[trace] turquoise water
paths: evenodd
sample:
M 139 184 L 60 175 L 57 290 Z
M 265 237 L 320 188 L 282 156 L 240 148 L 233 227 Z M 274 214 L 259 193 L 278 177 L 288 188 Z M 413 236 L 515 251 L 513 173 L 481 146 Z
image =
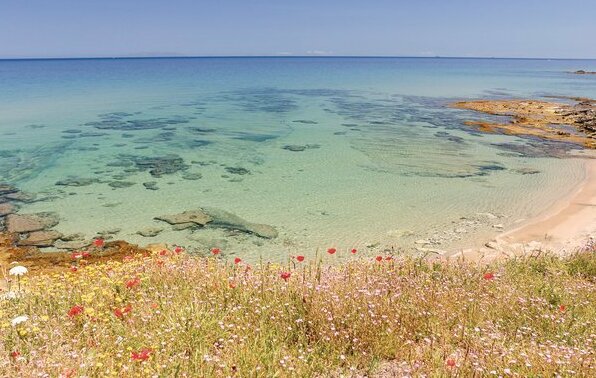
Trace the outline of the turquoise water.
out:
M 477 244 L 543 211 L 559 197 L 573 190 L 585 175 L 581 159 L 562 158 L 572 146 L 510 136 L 479 134 L 462 125 L 465 120 L 483 116 L 445 107 L 451 101 L 464 98 L 534 97 L 549 95 L 596 96 L 596 76 L 568 74 L 577 69 L 596 71 L 596 61 L 387 58 L 193 58 L 186 59 L 0 60 L 0 180 L 36 195 L 36 201 L 20 203 L 20 213 L 56 212 L 61 219 L 55 229 L 65 234 L 82 233 L 86 239 L 110 229 L 115 237 L 139 243 L 168 242 L 199 250 L 217 246 L 229 254 L 276 257 L 298 252 L 307 254 L 329 246 L 375 251 L 381 249 L 414 250 L 422 248 L 451 251 Z M 214 227 L 176 231 L 153 217 L 205 207 L 222 209 L 250 221 L 274 226 L 280 234 L 274 240 Z M 164 229 L 155 237 L 138 236 L 137 231 L 153 227 Z

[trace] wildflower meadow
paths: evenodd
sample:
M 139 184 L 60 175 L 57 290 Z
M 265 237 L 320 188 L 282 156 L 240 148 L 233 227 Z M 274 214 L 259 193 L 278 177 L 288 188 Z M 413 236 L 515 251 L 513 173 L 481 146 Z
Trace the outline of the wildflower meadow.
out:
M 225 251 L 214 249 L 208 256 L 195 256 L 177 248 L 127 256 L 119 260 L 86 265 L 84 256 L 73 256 L 73 266 L 65 272 L 31 275 L 24 266 L 12 266 L 10 288 L 0 293 L 0 377 L 216 377 L 499 376 L 595 376 L 596 260 L 592 249 L 563 258 L 543 254 L 482 265 L 456 260 L 432 260 L 395 256 L 359 256 L 359 251 L 330 249 L 320 257 L 288 256 L 287 264 L 247 264 L 241 257 L 224 258 Z M 346 263 L 332 263 L 338 255 L 349 256 Z

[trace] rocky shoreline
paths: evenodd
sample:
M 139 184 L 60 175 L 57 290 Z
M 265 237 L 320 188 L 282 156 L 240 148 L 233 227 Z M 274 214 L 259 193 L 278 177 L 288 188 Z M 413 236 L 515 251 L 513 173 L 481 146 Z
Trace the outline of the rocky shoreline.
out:
M 466 110 L 470 110 L 487 114 L 508 117 L 504 122 L 477 120 L 471 120 L 464 123 L 482 132 L 493 133 L 502 133 L 510 135 L 537 137 L 545 139 L 571 143 L 590 149 L 596 149 L 596 100 L 587 98 L 569 97 L 551 97 L 549 98 L 569 101 L 567 103 L 541 100 L 519 99 L 497 99 L 461 101 L 450 104 L 451 107 Z
M 11 261 L 31 260 L 37 264 L 41 262 L 42 266 L 47 264 L 68 267 L 70 253 L 85 250 L 96 250 L 93 243 L 98 240 L 113 240 L 120 232 L 119 228 L 101 231 L 91 238 L 81 233 L 66 235 L 54 229 L 60 222 L 59 215 L 53 212 L 20 213 L 21 203 L 34 201 L 35 196 L 21 191 L 13 185 L 0 183 L 0 265 L 5 265 Z M 204 228 L 218 228 L 237 233 L 243 233 L 257 238 L 274 239 L 278 237 L 278 230 L 270 225 L 251 222 L 225 210 L 207 207 L 201 207 L 179 213 L 162 215 L 154 217 L 154 221 L 170 224 L 173 231 L 191 230 L 194 234 Z M 128 251 L 133 249 L 144 250 L 124 241 L 119 240 L 108 243 L 113 251 L 106 255 L 103 248 L 97 257 L 101 260 L 113 254 L 120 255 L 120 250 Z M 164 231 L 164 227 L 154 226 L 140 229 L 135 233 L 143 237 L 154 237 Z

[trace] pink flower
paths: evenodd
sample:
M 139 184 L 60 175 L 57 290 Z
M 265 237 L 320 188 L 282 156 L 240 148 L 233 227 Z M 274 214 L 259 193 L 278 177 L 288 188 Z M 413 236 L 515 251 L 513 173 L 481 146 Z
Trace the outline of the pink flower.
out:
M 167 255 L 168 251 L 166 250 L 161 250 L 159 253 L 160 256 L 164 256 Z
M 288 281 L 288 280 L 291 276 L 291 272 L 287 271 L 280 273 L 280 277 L 286 281 Z
M 10 357 L 14 359 L 15 359 L 21 355 L 22 354 L 18 351 L 13 351 L 10 353 Z
M 93 243 L 94 245 L 95 246 L 99 248 L 104 246 L 105 243 L 103 239 L 99 238 L 97 239 L 95 239 Z
M 456 363 L 454 359 L 447 359 L 446 361 L 446 365 L 449 367 L 453 367 L 457 364 Z
M 73 272 L 77 272 L 78 270 L 78 268 L 77 267 L 73 265 L 73 266 L 70 267 L 70 271 Z

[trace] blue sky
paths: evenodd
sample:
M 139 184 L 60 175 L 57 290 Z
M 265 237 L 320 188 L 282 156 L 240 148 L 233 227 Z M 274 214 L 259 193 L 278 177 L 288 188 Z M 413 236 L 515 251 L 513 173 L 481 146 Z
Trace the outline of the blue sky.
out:
M 523 57 L 581 58 L 596 58 L 596 0 L 467 0 L 204 0 L 0 0 L 0 57 L 74 57 L 176 55 L 367 55 Z

